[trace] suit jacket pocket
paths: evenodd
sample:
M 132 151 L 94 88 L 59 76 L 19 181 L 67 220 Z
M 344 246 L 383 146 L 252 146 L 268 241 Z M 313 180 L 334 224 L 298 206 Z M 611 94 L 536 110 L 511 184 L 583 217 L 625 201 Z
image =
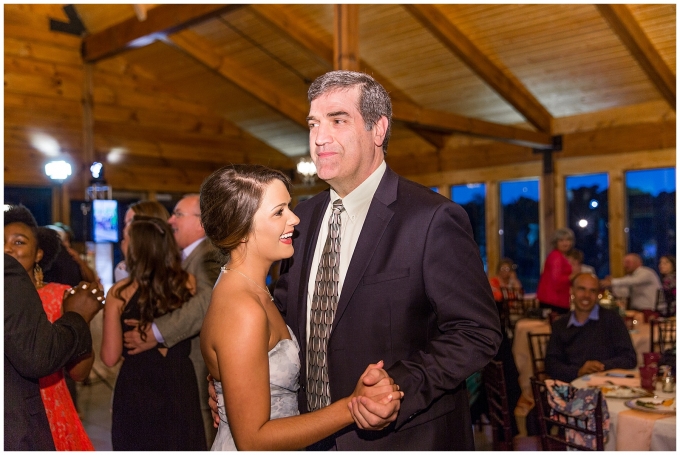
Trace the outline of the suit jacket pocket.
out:
M 409 277 L 410 269 L 398 269 L 396 270 L 391 270 L 377 274 L 364 277 L 362 281 L 363 285 L 368 285 Z

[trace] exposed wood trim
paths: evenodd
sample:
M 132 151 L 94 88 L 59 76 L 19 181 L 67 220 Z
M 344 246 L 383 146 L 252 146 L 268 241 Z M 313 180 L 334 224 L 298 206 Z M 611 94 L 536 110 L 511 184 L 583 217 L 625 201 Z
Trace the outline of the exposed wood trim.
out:
M 420 128 L 414 125 L 408 125 L 410 129 L 420 136 L 437 149 L 443 149 L 445 146 L 450 133 L 436 131 Z
M 334 69 L 341 70 L 359 71 L 359 5 L 355 4 L 336 4 L 334 7 L 334 46 L 333 63 Z
M 427 29 L 455 54 L 533 125 L 540 131 L 547 133 L 551 132 L 552 116 L 526 88 L 515 78 L 508 77 L 504 71 L 498 67 L 467 38 L 455 25 L 448 21 L 435 5 L 415 4 L 403 5 Z
M 95 62 L 104 58 L 110 57 L 127 49 L 135 40 L 155 34 L 166 34 L 173 33 L 214 16 L 238 9 L 244 5 L 204 4 L 167 4 L 158 6 L 147 11 L 147 19 L 141 23 L 136 16 L 83 39 L 82 54 L 84 62 Z
M 435 133 L 447 135 L 454 133 L 471 134 L 534 148 L 550 148 L 552 144 L 550 135 L 525 129 L 468 118 L 447 112 L 425 109 L 419 106 L 365 61 L 360 60 L 360 68 L 380 82 L 391 95 L 393 107 L 393 119 L 405 123 L 428 142 L 432 143 L 432 135 L 427 136 L 423 134 L 424 130 L 430 130 Z M 285 5 L 251 5 L 250 8 L 282 34 L 315 56 L 331 69 L 334 52 L 328 37 L 315 35 L 302 25 L 297 18 L 291 15 Z
M 93 102 L 93 78 L 94 64 L 88 63 L 83 64 L 83 88 L 82 99 L 83 121 L 83 134 L 82 155 L 84 162 L 90 164 L 94 162 L 94 125 Z M 84 186 L 88 186 L 89 180 L 89 173 L 84 173 L 80 178 Z
M 266 79 L 241 66 L 237 61 L 214 52 L 209 42 L 190 30 L 185 30 L 167 37 L 169 41 L 181 50 L 236 85 L 276 111 L 307 129 L 306 117 L 308 113 L 306 100 L 294 100 L 287 97 L 273 84 Z
M 624 4 L 598 4 L 597 7 L 600 13 L 606 20 L 612 29 L 619 37 L 623 43 L 645 72 L 671 107 L 676 110 L 676 76 L 661 56 L 633 16 L 629 8 Z
M 417 127 L 448 133 L 455 132 L 478 136 L 532 148 L 543 149 L 552 148 L 552 139 L 549 134 L 506 125 L 497 124 L 477 119 L 465 117 L 452 113 L 422 108 L 411 103 L 397 100 L 393 100 L 393 118 Z
M 608 205 L 609 211 L 609 249 L 610 271 L 612 276 L 624 276 L 623 263 L 623 257 L 628 252 L 627 237 L 624 230 L 626 226 L 625 201 L 625 184 L 624 172 L 621 168 L 609 171 Z

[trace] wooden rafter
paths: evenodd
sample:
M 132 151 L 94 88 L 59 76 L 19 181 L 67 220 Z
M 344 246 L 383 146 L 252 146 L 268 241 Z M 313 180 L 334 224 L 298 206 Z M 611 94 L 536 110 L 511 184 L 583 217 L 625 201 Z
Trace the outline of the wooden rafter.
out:
M 244 5 L 209 4 L 205 5 L 184 4 L 168 4 L 158 6 L 145 12 L 147 18 L 143 22 L 134 17 L 101 31 L 85 37 L 83 41 L 82 52 L 84 61 L 90 63 L 112 56 L 125 50 L 136 40 L 156 34 L 166 34 L 173 33 L 219 14 L 227 13 Z
M 181 50 L 216 72 L 273 109 L 307 129 L 306 117 L 308 113 L 306 100 L 294 100 L 284 96 L 274 83 L 245 68 L 237 61 L 227 56 L 215 53 L 209 42 L 190 30 L 185 30 L 168 37 L 169 41 Z
M 342 70 L 359 71 L 359 5 L 355 4 L 336 4 L 334 7 L 335 16 L 334 52 L 334 69 Z
M 552 117 L 545 107 L 516 79 L 508 77 L 504 71 L 499 68 L 482 52 L 453 24 L 433 5 L 417 4 L 403 5 L 427 29 L 455 54 L 472 70 L 541 132 L 550 133 L 551 129 Z
M 671 107 L 676 110 L 676 77 L 661 56 L 633 16 L 629 8 L 623 4 L 600 4 L 596 6 L 600 13 L 606 20 L 612 29 L 619 37 L 628 50 L 648 76 Z
M 552 147 L 552 140 L 549 134 L 465 117 L 451 113 L 423 108 L 414 102 L 364 61 L 360 60 L 362 70 L 374 76 L 390 93 L 393 103 L 393 116 L 394 120 L 403 122 L 428 142 L 436 146 L 444 141 L 446 136 L 452 133 L 469 134 L 534 148 L 544 149 Z M 333 60 L 333 49 L 328 38 L 313 34 L 281 5 L 250 5 L 251 9 L 277 29 L 281 33 L 322 61 L 330 68 Z M 435 135 L 443 136 L 433 142 Z M 422 134 L 427 130 L 428 135 Z

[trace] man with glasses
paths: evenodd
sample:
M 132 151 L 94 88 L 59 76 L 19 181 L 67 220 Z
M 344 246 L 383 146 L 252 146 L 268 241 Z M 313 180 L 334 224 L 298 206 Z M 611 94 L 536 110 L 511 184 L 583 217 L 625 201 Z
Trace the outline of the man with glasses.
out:
M 208 400 L 207 383 L 206 378 L 208 374 L 200 349 L 199 333 L 210 301 L 213 286 L 220 272 L 221 261 L 218 252 L 206 238 L 204 229 L 201 224 L 199 198 L 199 194 L 190 194 L 183 197 L 176 205 L 168 222 L 171 226 L 178 245 L 182 252 L 182 267 L 197 278 L 197 293 L 180 308 L 170 313 L 155 319 L 146 332 L 146 341 L 142 341 L 138 330 L 130 330 L 124 334 L 125 347 L 131 349 L 130 354 L 141 353 L 160 344 L 166 347 L 171 347 L 185 339 L 192 338 L 192 347 L 190 356 L 196 373 L 207 443 L 208 447 L 212 446 L 216 431 L 213 426 Z M 137 320 L 126 320 L 126 324 L 135 325 Z

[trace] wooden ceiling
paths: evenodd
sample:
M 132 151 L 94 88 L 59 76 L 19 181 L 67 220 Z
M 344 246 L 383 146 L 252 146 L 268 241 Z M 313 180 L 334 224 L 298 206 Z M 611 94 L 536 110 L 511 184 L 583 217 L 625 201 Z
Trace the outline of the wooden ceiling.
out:
M 339 18 L 335 5 L 129 5 L 77 4 L 74 8 L 86 31 L 79 37 L 51 30 L 45 18 L 73 24 L 64 5 L 5 5 L 5 180 L 21 182 L 20 170 L 8 164 L 7 151 L 38 157 L 30 142 L 27 123 L 46 123 L 48 132 L 86 163 L 89 157 L 111 163 L 110 175 L 118 188 L 137 188 L 156 180 L 157 189 L 168 189 L 179 176 L 185 186 L 197 185 L 209 171 L 229 162 L 257 162 L 291 170 L 297 158 L 308 153 L 306 90 L 313 79 L 337 66 L 334 48 L 350 49 L 359 69 L 370 73 L 390 91 L 394 101 L 394 126 L 387 161 L 399 173 L 412 175 L 540 159 L 531 149 L 552 149 L 554 136 L 561 136 L 565 155 L 611 153 L 629 148 L 646 149 L 675 147 L 676 4 L 638 5 L 507 5 L 465 4 L 357 5 L 348 18 Z M 45 77 L 59 80 L 58 94 L 53 86 L 45 87 Z

